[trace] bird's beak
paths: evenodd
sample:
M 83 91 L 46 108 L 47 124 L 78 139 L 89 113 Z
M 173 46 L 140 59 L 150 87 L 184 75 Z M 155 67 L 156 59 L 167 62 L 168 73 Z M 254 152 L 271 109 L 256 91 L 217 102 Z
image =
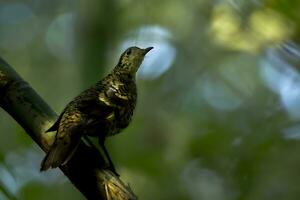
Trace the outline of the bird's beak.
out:
M 144 49 L 143 50 L 144 55 L 146 55 L 149 51 L 153 49 L 153 47 L 149 47 Z

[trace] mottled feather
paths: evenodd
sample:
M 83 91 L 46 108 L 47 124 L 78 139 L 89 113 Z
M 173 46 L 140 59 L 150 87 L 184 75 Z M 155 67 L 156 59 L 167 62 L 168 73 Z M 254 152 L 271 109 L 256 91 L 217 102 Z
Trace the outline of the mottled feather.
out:
M 118 63 L 111 73 L 91 87 L 83 92 L 68 104 L 52 127 L 46 131 L 57 131 L 55 141 L 42 162 L 41 166 L 41 170 L 46 170 L 51 167 L 54 168 L 60 166 L 68 161 L 80 142 L 81 136 L 85 135 L 90 136 L 95 136 L 104 140 L 108 136 L 114 135 L 118 133 L 123 129 L 127 127 L 131 120 L 136 103 L 137 97 L 137 90 L 135 80 L 135 75 L 146 53 L 150 51 L 153 48 L 142 49 L 135 47 L 130 47 L 122 54 Z

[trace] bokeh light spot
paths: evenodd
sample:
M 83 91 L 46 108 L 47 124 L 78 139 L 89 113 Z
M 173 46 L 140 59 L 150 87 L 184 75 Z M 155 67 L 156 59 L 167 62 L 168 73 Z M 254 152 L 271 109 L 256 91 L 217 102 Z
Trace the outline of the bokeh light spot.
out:
M 242 102 L 242 101 L 235 92 L 219 80 L 212 79 L 211 77 L 207 77 L 204 79 L 203 88 L 203 95 L 208 104 L 217 109 L 226 111 L 230 111 L 234 110 L 240 106 Z
M 242 97 L 246 98 L 247 97 L 251 97 L 257 88 L 258 87 L 257 76 L 257 71 L 256 62 L 254 61 L 252 56 L 244 55 L 243 53 L 243 55 L 231 57 L 230 58 L 225 60 L 220 64 L 219 69 L 220 75 L 225 82 L 229 85 L 234 88 L 235 91 L 239 93 Z
M 163 74 L 171 67 L 176 55 L 176 51 L 175 47 L 171 44 L 169 40 L 171 37 L 171 33 L 167 30 L 161 27 L 157 26 L 145 26 L 133 32 L 133 36 L 124 41 L 121 47 L 122 50 L 124 50 L 130 46 L 138 46 L 143 48 L 151 46 L 155 48 L 149 52 L 144 60 L 144 61 L 138 72 L 138 78 L 145 79 L 153 79 L 157 78 Z M 135 37 L 139 37 L 136 40 Z
M 283 105 L 286 109 L 290 115 L 291 117 L 295 118 L 300 119 L 300 78 L 299 74 L 294 74 L 294 77 L 288 77 L 286 76 L 284 80 L 282 82 L 280 94 L 281 100 Z
M 295 125 L 297 126 L 294 126 L 287 128 L 283 130 L 283 135 L 285 139 L 290 140 L 300 140 L 300 125 Z
M 270 49 L 267 53 L 265 58 L 261 62 L 261 68 L 260 72 L 263 80 L 267 87 L 280 96 L 281 103 L 291 117 L 295 119 L 300 119 L 300 76 L 299 72 L 292 67 L 285 59 L 289 56 L 291 57 L 292 55 L 284 49 L 280 48 L 273 48 L 275 49 Z M 293 48 L 293 53 L 294 59 L 297 59 L 298 53 L 296 53 L 297 50 Z
M 36 18 L 31 9 L 27 5 L 20 3 L 11 4 L 0 6 L 0 35 L 1 33 L 0 42 L 0 48 L 11 50 L 16 50 L 24 47 L 30 43 L 34 37 L 36 33 L 37 27 L 35 20 Z
M 61 15 L 60 15 L 54 19 L 50 25 L 49 25 L 46 36 L 46 42 L 47 46 L 52 54 L 56 57 L 62 60 L 66 60 L 67 61 L 72 59 L 73 58 L 74 50 L 74 14 L 70 13 L 65 13 Z
M 250 19 L 250 24 L 251 28 L 254 32 L 254 33 L 259 39 L 264 41 L 267 42 L 281 42 L 289 36 L 292 32 L 292 30 L 287 20 L 285 20 L 282 16 L 275 12 L 269 9 L 270 10 L 262 10 L 254 12 Z
M 222 178 L 215 173 L 211 170 L 204 168 L 202 168 L 198 160 L 193 160 L 188 163 L 185 167 L 181 175 L 182 181 L 186 190 L 187 190 L 188 194 L 192 200 L 200 200 L 198 199 L 207 200 L 220 200 L 225 199 L 226 194 L 223 181 Z
M 257 52 L 266 46 L 276 43 L 281 43 L 287 39 L 293 32 L 293 28 L 289 22 L 283 16 L 276 12 L 270 9 L 257 10 L 252 13 L 248 16 L 241 17 L 241 15 L 237 12 L 236 3 L 221 2 L 214 8 L 213 12 L 211 25 L 212 39 L 218 44 L 226 47 L 230 49 L 246 51 L 253 52 Z

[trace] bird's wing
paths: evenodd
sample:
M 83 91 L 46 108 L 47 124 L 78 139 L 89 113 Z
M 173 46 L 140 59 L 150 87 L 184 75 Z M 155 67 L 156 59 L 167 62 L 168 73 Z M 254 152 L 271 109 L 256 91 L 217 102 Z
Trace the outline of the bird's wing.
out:
M 112 81 L 110 85 L 106 87 L 104 91 L 98 95 L 98 97 L 99 101 L 108 106 L 116 108 L 119 108 L 123 106 L 128 103 L 130 93 L 127 88 L 124 84 L 116 80 L 114 81 Z
M 47 132 L 57 131 L 58 130 L 61 119 L 64 113 L 64 111 L 63 111 L 52 126 L 44 132 L 48 133 Z
M 85 114 L 89 116 L 90 117 L 95 117 L 99 119 L 104 119 L 117 109 L 125 105 L 123 104 L 128 102 L 128 98 L 124 89 L 119 86 L 118 88 L 111 86 L 105 86 L 99 91 L 94 90 L 88 91 L 77 97 L 78 98 L 77 102 L 78 102 L 76 107 L 80 112 Z
M 70 159 L 77 148 L 80 142 L 80 137 L 83 130 L 80 126 L 74 126 L 64 129 L 64 133 L 58 131 L 54 142 L 41 164 L 41 171 L 42 171 L 46 170 L 50 168 L 55 168 L 66 163 Z
M 127 103 L 128 99 L 127 91 L 124 85 L 120 82 L 115 80 L 111 84 L 110 86 L 102 87 L 100 92 L 96 90 L 92 89 L 86 91 L 76 98 L 75 102 L 71 102 L 71 104 L 76 102 L 76 106 L 80 112 L 88 115 L 93 116 L 104 119 L 111 115 L 114 110 L 115 109 L 120 107 Z M 65 111 L 64 109 L 56 121 L 46 132 L 57 131 L 59 127 L 60 122 Z
M 98 98 L 99 95 L 103 93 L 102 91 L 100 94 L 98 93 L 94 95 L 89 97 L 85 97 L 81 99 L 79 105 L 78 103 L 77 109 L 83 114 L 89 118 L 104 119 L 108 116 L 113 112 L 115 108 L 112 106 L 107 104 Z
M 43 161 L 41 165 L 41 171 L 46 170 L 51 167 L 54 168 L 59 166 L 67 162 L 69 158 L 70 158 L 80 142 L 81 137 L 84 132 L 85 122 L 83 117 L 81 113 L 71 104 L 68 105 L 61 116 L 59 121 L 59 125 L 56 136 L 54 142 Z

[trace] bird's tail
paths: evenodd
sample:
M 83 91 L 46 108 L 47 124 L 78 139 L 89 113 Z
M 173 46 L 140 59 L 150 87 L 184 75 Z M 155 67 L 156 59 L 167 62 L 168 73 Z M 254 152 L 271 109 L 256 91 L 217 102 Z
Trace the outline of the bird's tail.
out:
M 77 148 L 80 142 L 80 137 L 75 138 L 71 138 L 67 135 L 64 136 L 66 137 L 61 138 L 57 138 L 45 157 L 42 161 L 40 171 L 44 171 L 50 168 L 55 168 L 67 163 Z

